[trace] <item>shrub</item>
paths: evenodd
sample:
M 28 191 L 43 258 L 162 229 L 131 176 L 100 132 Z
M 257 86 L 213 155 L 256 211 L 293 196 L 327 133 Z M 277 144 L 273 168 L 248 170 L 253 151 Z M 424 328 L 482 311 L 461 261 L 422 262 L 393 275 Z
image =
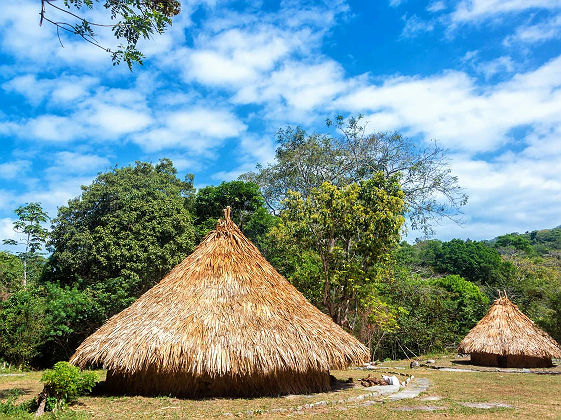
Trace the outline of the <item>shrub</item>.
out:
M 6 300 L 0 303 L 0 358 L 6 362 L 21 368 L 29 365 L 33 359 L 39 354 L 39 348 L 44 339 L 44 321 L 45 303 L 43 298 L 39 296 L 34 288 L 31 287 L 14 293 Z
M 45 383 L 45 387 L 44 391 L 47 397 L 46 408 L 47 411 L 63 408 L 68 405 L 75 403 L 79 396 L 89 393 L 93 388 L 97 380 L 97 375 L 93 372 L 82 372 L 79 368 L 74 366 L 67 362 L 59 362 L 54 365 L 53 369 L 47 370 L 42 376 L 41 381 Z

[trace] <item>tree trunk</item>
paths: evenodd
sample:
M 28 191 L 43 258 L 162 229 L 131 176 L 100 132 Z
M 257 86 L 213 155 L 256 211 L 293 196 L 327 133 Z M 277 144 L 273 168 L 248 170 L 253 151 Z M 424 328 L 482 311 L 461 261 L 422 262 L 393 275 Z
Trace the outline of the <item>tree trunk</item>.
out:
M 46 400 L 47 396 L 44 390 L 39 394 L 38 399 L 38 407 L 35 413 L 35 417 L 38 417 L 43 415 L 45 411 Z

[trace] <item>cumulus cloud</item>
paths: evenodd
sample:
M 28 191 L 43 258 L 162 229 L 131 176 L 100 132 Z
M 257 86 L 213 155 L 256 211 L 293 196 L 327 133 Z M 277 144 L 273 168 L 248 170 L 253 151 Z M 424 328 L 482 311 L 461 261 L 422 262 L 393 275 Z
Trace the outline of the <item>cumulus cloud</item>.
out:
M 239 120 L 232 111 L 224 109 L 216 109 L 196 107 L 191 109 L 171 112 L 154 128 L 142 134 L 133 137 L 133 141 L 148 151 L 155 151 L 177 147 L 203 154 L 222 143 L 225 139 L 239 136 L 246 129 L 246 125 Z
M 54 165 L 50 167 L 47 171 L 50 174 L 63 174 L 61 175 L 80 173 L 90 173 L 104 168 L 110 165 L 109 159 L 92 153 L 81 153 L 66 151 L 56 152 L 54 156 Z
M 492 161 L 475 160 L 469 156 L 455 156 L 452 162 L 452 167 L 460 182 L 470 194 L 470 199 L 464 211 L 464 226 L 445 221 L 436 229 L 438 237 L 449 240 L 454 237 L 469 238 L 477 240 L 490 238 L 513 231 L 522 232 L 560 225 L 561 221 L 558 210 L 561 206 L 561 167 L 555 162 L 545 157 L 533 158 L 524 153 L 520 155 L 509 153 Z
M 508 46 L 518 42 L 528 44 L 539 43 L 554 39 L 558 39 L 561 38 L 561 15 L 556 15 L 544 21 L 534 24 L 521 26 L 516 29 L 515 33 L 504 39 L 504 44 Z
M 358 87 L 348 94 L 340 97 L 337 102 L 339 106 L 350 111 L 368 113 L 370 119 L 377 125 L 376 129 L 389 130 L 404 129 L 412 135 L 420 134 L 426 137 L 439 139 L 444 145 L 452 149 L 473 152 L 488 152 L 500 147 L 510 140 L 509 132 L 516 127 L 538 124 L 549 127 L 561 125 L 561 56 L 533 71 L 517 74 L 505 82 L 493 86 L 479 87 L 473 78 L 462 72 L 447 72 L 441 75 L 429 77 L 409 77 L 397 76 L 386 79 L 381 85 L 365 85 Z
M 0 179 L 4 179 L 6 180 L 18 178 L 25 175 L 31 167 L 32 162 L 28 160 L 15 160 L 2 163 L 0 163 Z

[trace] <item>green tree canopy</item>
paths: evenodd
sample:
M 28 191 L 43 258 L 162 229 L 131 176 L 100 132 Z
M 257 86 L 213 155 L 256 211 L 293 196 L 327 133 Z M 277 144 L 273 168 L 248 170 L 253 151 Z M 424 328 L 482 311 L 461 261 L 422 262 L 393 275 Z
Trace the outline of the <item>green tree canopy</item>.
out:
M 482 242 L 467 240 L 454 239 L 450 241 L 442 243 L 440 249 L 436 251 L 434 265 L 435 269 L 441 273 L 457 274 L 471 281 L 490 286 L 491 288 L 500 287 L 511 277 L 514 269 L 512 264 L 502 260 L 496 249 L 487 246 Z
M 275 222 L 275 217 L 268 212 L 264 205 L 264 199 L 257 184 L 249 182 L 237 181 L 224 182 L 217 186 L 208 186 L 199 190 L 194 198 L 193 210 L 195 218 L 195 224 L 199 240 L 216 227 L 217 220 L 223 216 L 223 209 L 230 205 L 232 219 L 249 238 L 258 246 L 262 245 L 266 234 Z
M 0 301 L 6 299 L 13 292 L 19 289 L 22 284 L 23 280 L 24 269 L 22 261 L 16 256 L 0 250 Z
M 69 201 L 67 206 L 60 207 L 57 218 L 53 220 L 50 245 L 53 249 L 50 264 L 49 279 L 68 285 L 78 284 L 81 288 L 90 287 L 97 288 L 100 294 L 106 289 L 115 295 L 135 297 L 151 287 L 190 252 L 194 245 L 194 230 L 191 216 L 186 207 L 193 196 L 192 176 L 183 181 L 177 178 L 175 168 L 170 160 L 165 159 L 156 165 L 139 161 L 133 166 L 118 168 L 98 176 L 91 185 L 82 187 L 82 195 Z
M 386 178 L 382 173 L 377 173 L 371 179 L 341 187 L 325 182 L 304 197 L 298 192 L 290 192 L 284 202 L 280 221 L 271 231 L 271 235 L 277 243 L 283 245 L 290 251 L 301 254 L 307 251 L 317 255 L 321 265 L 321 282 L 317 282 L 315 287 L 320 288 L 323 306 L 337 323 L 352 328 L 351 316 L 368 288 L 368 283 L 374 278 L 376 265 L 387 260 L 393 247 L 398 243 L 403 222 L 403 196 L 397 177 Z

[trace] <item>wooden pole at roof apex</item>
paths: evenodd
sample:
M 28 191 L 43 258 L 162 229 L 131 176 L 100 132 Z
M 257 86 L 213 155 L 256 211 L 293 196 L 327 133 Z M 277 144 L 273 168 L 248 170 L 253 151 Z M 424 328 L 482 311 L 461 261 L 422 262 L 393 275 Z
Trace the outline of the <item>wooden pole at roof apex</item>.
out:
M 231 207 L 229 206 L 227 206 L 223 211 L 225 219 L 225 221 L 227 221 L 231 220 Z

